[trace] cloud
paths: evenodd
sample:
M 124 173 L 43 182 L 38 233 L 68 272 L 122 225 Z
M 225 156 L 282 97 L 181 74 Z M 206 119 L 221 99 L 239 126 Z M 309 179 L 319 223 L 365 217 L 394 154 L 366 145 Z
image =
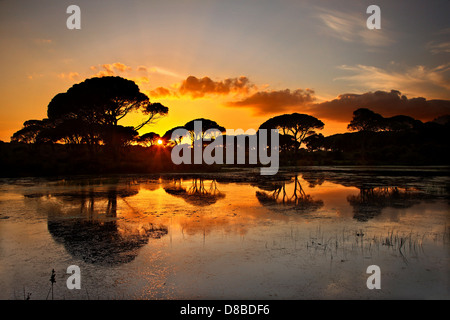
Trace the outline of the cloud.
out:
M 27 79 L 32 80 L 38 79 L 44 77 L 44 74 L 32 73 L 34 74 L 31 74 L 27 75 Z
M 317 17 L 322 23 L 322 32 L 330 36 L 346 42 L 359 42 L 371 47 L 379 47 L 386 46 L 392 43 L 392 39 L 387 36 L 386 27 L 387 24 L 384 18 L 381 24 L 383 29 L 375 30 L 369 30 L 366 25 L 366 21 L 369 15 L 365 16 L 360 14 L 354 14 L 346 12 L 342 12 L 335 10 L 320 8 Z
M 116 62 L 112 64 L 112 67 L 117 70 L 123 72 L 133 69 L 130 67 L 125 65 L 125 64 L 118 62 Z
M 233 95 L 236 96 L 248 95 L 250 92 L 254 92 L 257 88 L 254 84 L 252 84 L 248 78 L 244 76 L 233 78 L 228 78 L 223 80 L 217 81 L 212 80 L 210 77 L 197 78 L 196 76 L 188 76 L 187 78 L 179 83 L 175 83 L 168 88 L 166 87 L 158 87 L 155 89 L 149 91 L 149 95 L 154 98 L 158 98 L 175 97 L 179 98 L 185 96 L 195 99 L 201 98 Z M 141 67 L 137 68 L 142 71 L 146 71 L 149 69 Z
M 159 67 L 154 66 L 150 67 L 149 67 L 142 65 L 140 66 L 138 66 L 136 70 L 139 72 L 144 72 L 150 74 L 158 74 L 171 77 L 179 78 L 183 78 L 184 77 L 175 72 Z
M 338 68 L 354 73 L 351 75 L 337 78 L 334 80 L 344 80 L 363 90 L 388 90 L 395 88 L 411 96 L 422 96 L 446 99 L 450 99 L 450 63 L 449 63 L 432 68 L 420 65 L 409 67 L 401 72 L 390 71 L 372 66 L 362 65 L 351 66 L 343 65 Z
M 332 100 L 312 105 L 308 110 L 308 112 L 319 118 L 327 119 L 345 122 L 349 122 L 352 118 L 353 111 L 359 108 L 367 108 L 386 117 L 398 115 L 407 115 L 420 120 L 427 121 L 432 120 L 440 115 L 450 114 L 450 100 L 428 100 L 422 97 L 408 98 L 399 91 L 395 90 L 383 91 L 368 92 L 361 94 L 343 94 Z
M 111 64 L 103 64 L 102 66 L 104 70 L 102 71 L 107 75 L 114 75 L 113 65 Z
M 148 94 L 150 97 L 155 98 L 165 98 L 169 97 L 174 96 L 174 93 L 168 89 L 163 87 L 159 87 L 155 89 L 150 91 Z
M 167 76 L 178 78 L 182 78 L 182 76 L 177 73 L 174 72 L 169 70 L 158 67 L 152 67 L 147 69 L 149 73 L 155 73 Z
M 95 72 L 98 71 L 97 73 L 92 76 L 94 77 L 113 76 L 118 74 L 116 73 L 122 73 L 127 72 L 132 70 L 132 68 L 120 62 L 115 62 L 111 64 L 104 64 L 95 66 L 91 66 L 90 69 Z
M 90 67 L 90 69 L 94 71 L 99 70 L 98 72 L 91 76 L 93 77 L 97 77 L 114 76 L 115 74 L 115 73 L 111 64 L 104 64 L 99 67 L 93 66 Z
M 51 39 L 37 38 L 33 40 L 35 44 L 42 45 L 46 45 L 51 44 L 54 42 Z
M 285 89 L 286 90 L 270 91 L 259 91 L 240 101 L 228 102 L 226 106 L 235 107 L 245 107 L 252 108 L 255 114 L 261 115 L 286 112 L 299 107 L 305 107 L 311 104 L 315 99 L 315 94 L 313 90 L 308 89 L 304 90 L 300 89 L 295 90 Z
M 162 75 L 183 78 L 173 72 L 156 66 L 149 67 L 144 65 L 135 66 L 131 66 L 121 62 L 112 62 L 114 63 L 109 63 L 93 65 L 90 66 L 88 71 L 81 74 L 77 72 L 64 72 L 56 75 L 60 79 L 70 80 L 74 82 L 79 81 L 83 79 L 95 77 L 116 76 L 120 76 L 134 81 L 143 90 L 147 92 L 149 91 L 148 87 L 151 82 L 160 78 L 159 75 Z M 162 87 L 150 91 L 153 97 L 160 97 L 177 96 L 178 88 L 180 85 L 178 82 L 178 87 L 163 90 Z M 30 75 L 27 79 L 34 79 L 35 75 Z
M 215 81 L 208 77 L 198 78 L 194 76 L 190 76 L 182 81 L 181 85 L 179 86 L 178 91 L 181 95 L 189 95 L 194 98 L 198 98 L 203 97 L 206 95 L 227 95 L 231 93 L 242 94 L 246 94 L 255 87 L 249 80 L 247 77 L 242 76 L 238 78 L 228 78 L 222 81 Z
M 57 75 L 58 78 L 63 80 L 67 80 L 74 81 L 80 80 L 80 74 L 77 72 L 70 72 L 66 73 L 61 73 Z
M 108 64 L 94 65 L 89 68 L 95 73 L 91 77 L 118 76 L 122 76 L 134 81 L 138 84 L 146 84 L 150 83 L 150 80 L 155 74 L 173 77 L 182 78 L 182 77 L 174 72 L 158 67 L 149 67 L 144 65 L 140 65 L 136 67 L 132 67 L 120 62 L 116 62 Z
M 427 43 L 426 47 L 430 52 L 434 54 L 445 53 L 450 53 L 450 41 L 444 42 L 430 41 L 432 42 Z
M 450 53 L 450 41 L 448 41 L 450 34 L 450 26 L 449 28 L 445 28 L 435 33 L 434 34 L 435 39 L 431 41 L 428 42 L 425 47 L 428 50 L 433 54 Z

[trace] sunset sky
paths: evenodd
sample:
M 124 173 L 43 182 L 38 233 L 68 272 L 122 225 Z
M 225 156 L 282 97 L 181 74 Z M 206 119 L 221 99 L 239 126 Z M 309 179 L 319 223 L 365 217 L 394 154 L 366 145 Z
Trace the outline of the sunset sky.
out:
M 155 125 L 141 129 L 140 134 L 151 131 L 163 134 L 166 130 L 199 117 L 209 118 L 228 128 L 256 129 L 267 119 L 279 114 L 296 112 L 314 115 L 325 123 L 324 135 L 345 132 L 354 110 L 360 107 L 367 107 L 386 116 L 405 114 L 424 120 L 431 120 L 442 114 L 450 114 L 450 0 L 418 1 L 343 1 L 307 0 L 303 1 L 229 0 L 224 1 L 132 0 L 122 1 L 46 0 L 34 1 L 0 0 L 0 140 L 9 141 L 12 134 L 21 128 L 24 120 L 45 118 L 48 104 L 57 93 L 64 92 L 74 84 L 95 76 L 115 75 L 134 80 L 153 102 L 160 102 L 169 108 L 169 114 Z M 381 9 L 381 30 L 370 30 L 366 27 L 367 7 L 376 3 Z M 70 30 L 66 28 L 67 6 L 77 4 L 81 10 L 81 30 Z M 141 115 L 132 115 L 120 124 L 127 125 L 139 122 Z

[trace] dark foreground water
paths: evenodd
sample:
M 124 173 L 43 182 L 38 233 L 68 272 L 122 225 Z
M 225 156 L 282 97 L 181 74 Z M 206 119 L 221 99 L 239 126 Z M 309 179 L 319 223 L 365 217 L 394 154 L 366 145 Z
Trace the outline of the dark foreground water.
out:
M 53 299 L 348 299 L 450 299 L 450 223 L 449 200 L 450 182 L 447 170 L 440 168 L 379 168 L 305 168 L 299 171 L 288 168 L 275 177 L 260 177 L 259 170 L 235 171 L 220 174 L 131 176 L 59 179 L 0 179 L 0 299 L 51 299 L 51 270 L 56 270 Z M 69 265 L 78 265 L 81 271 L 81 289 L 68 290 L 66 282 L 70 275 L 66 273 Z M 378 265 L 381 272 L 381 289 L 369 290 L 366 283 L 370 274 L 366 273 L 369 265 Z

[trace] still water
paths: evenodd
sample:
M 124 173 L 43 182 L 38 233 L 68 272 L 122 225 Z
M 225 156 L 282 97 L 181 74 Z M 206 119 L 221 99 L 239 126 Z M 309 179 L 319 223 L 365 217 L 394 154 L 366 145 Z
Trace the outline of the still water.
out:
M 53 299 L 385 299 L 450 299 L 450 243 L 449 178 L 447 168 L 317 168 L 286 169 L 274 177 L 260 176 L 258 170 L 231 171 L 213 174 L 87 177 L 56 179 L 25 178 L 0 180 L 0 299 L 51 299 L 50 273 L 55 269 L 56 281 L 53 287 Z M 66 268 L 75 264 L 81 269 L 81 289 L 68 290 Z M 366 273 L 369 265 L 378 265 L 381 271 L 381 289 L 369 290 L 366 283 L 370 274 Z

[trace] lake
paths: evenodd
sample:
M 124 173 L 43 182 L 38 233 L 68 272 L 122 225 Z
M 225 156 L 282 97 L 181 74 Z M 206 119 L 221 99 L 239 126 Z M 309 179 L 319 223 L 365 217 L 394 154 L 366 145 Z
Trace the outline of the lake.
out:
M 0 299 L 52 299 L 99 299 L 450 299 L 450 181 L 448 168 L 430 167 L 305 167 L 301 168 L 284 168 L 275 176 L 259 176 L 259 169 L 231 170 L 219 173 L 134 175 L 94 177 L 0 179 Z M 82 288 L 70 290 L 66 287 L 67 268 L 72 265 L 80 266 Z M 374 264 L 380 268 L 380 289 L 369 289 L 367 268 Z M 53 269 L 56 282 L 52 288 L 49 280 Z

